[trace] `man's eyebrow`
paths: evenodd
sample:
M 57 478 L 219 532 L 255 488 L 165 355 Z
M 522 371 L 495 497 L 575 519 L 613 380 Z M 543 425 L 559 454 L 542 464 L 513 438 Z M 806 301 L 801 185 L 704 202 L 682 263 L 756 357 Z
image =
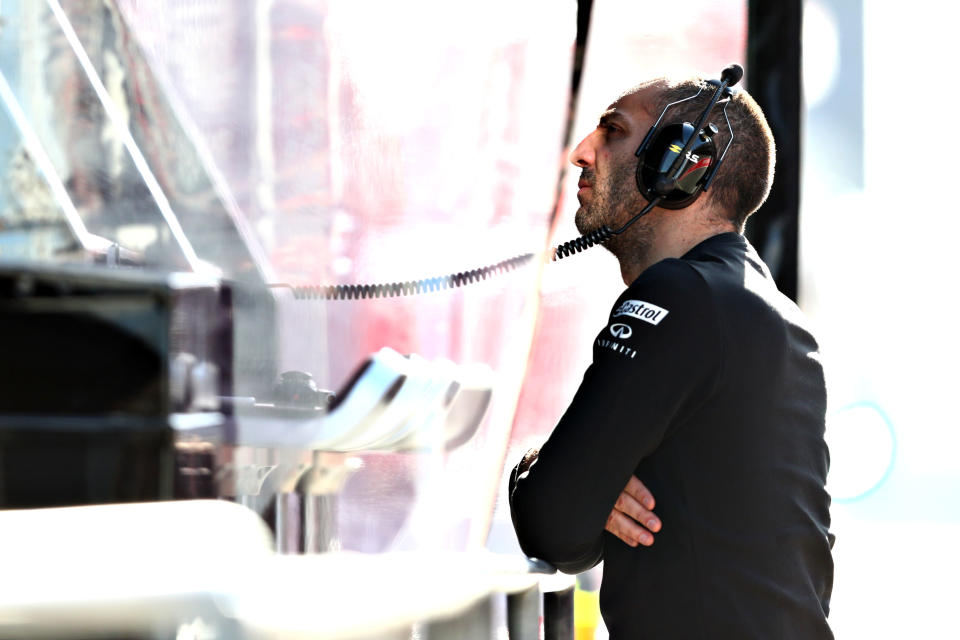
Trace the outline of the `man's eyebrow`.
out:
M 627 123 L 627 121 L 621 113 L 614 109 L 610 109 L 601 114 L 599 121 L 600 126 L 604 125 L 608 123 L 612 120 L 618 120 L 624 123 Z

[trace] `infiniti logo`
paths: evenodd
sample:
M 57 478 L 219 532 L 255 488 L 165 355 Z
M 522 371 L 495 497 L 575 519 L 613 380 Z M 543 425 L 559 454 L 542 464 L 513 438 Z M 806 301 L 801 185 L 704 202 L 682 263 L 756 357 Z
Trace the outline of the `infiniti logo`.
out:
M 610 325 L 609 329 L 612 335 L 616 337 L 624 339 L 628 339 L 632 334 L 632 328 L 628 325 L 620 323 Z

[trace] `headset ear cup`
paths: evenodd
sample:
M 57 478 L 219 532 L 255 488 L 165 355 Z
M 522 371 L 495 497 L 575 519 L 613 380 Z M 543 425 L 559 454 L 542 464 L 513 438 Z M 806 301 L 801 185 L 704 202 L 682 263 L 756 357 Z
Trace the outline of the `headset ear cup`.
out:
M 662 197 L 657 206 L 669 209 L 679 209 L 690 205 L 697 199 L 702 191 L 711 166 L 717 156 L 716 147 L 711 137 L 698 136 L 682 163 L 680 173 L 675 181 L 669 178 L 670 170 L 686 143 L 695 132 L 692 124 L 685 122 L 665 125 L 652 136 L 647 144 L 639 151 L 636 175 L 636 183 L 643 197 L 649 201 L 658 196 Z

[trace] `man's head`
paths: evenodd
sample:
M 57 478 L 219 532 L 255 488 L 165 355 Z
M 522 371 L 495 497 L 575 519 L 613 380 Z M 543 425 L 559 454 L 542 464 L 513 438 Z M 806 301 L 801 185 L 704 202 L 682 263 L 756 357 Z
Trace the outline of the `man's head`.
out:
M 621 95 L 602 115 L 598 126 L 573 151 L 570 160 L 582 169 L 578 195 L 581 205 L 576 215 L 576 223 L 581 233 L 591 231 L 605 224 L 616 230 L 647 204 L 636 185 L 635 178 L 637 159 L 634 154 L 642 140 L 667 104 L 694 96 L 701 87 L 705 87 L 698 98 L 669 108 L 661 124 L 696 120 L 713 94 L 713 88 L 699 78 L 678 81 L 658 79 L 637 86 Z M 735 94 L 726 110 L 734 132 L 734 140 L 709 189 L 686 209 L 671 211 L 657 208 L 633 225 L 625 235 L 613 238 L 607 245 L 619 258 L 624 250 L 637 251 L 650 242 L 655 226 L 696 216 L 722 230 L 742 231 L 745 220 L 766 200 L 772 182 L 774 162 L 774 145 L 772 135 L 760 109 L 750 95 L 741 90 Z M 720 132 L 714 139 L 721 154 L 730 137 L 720 106 L 715 107 L 707 121 L 716 123 Z

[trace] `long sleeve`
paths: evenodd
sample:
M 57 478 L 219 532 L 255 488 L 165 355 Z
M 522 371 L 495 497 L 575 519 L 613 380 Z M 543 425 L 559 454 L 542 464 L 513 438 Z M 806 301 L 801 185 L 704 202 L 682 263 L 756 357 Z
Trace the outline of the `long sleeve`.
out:
M 651 267 L 620 296 L 612 310 L 609 323 L 595 338 L 593 359 L 574 398 L 533 463 L 516 467 L 510 477 L 511 514 L 520 544 L 526 555 L 549 561 L 564 572 L 575 573 L 591 567 L 602 558 L 605 521 L 636 466 L 659 446 L 712 391 L 723 360 L 723 347 L 710 293 L 698 272 L 679 260 L 668 260 Z

